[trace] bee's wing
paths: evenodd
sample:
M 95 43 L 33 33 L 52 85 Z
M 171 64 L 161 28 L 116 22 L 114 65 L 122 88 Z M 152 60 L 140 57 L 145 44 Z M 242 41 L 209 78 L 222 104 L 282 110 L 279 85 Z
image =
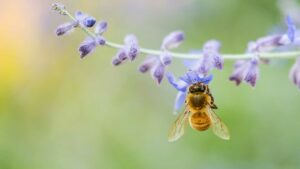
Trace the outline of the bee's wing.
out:
M 188 117 L 190 113 L 188 109 L 186 108 L 185 107 L 185 111 L 180 114 L 176 120 L 172 125 L 169 132 L 168 139 L 169 142 L 173 142 L 179 139 L 184 133 L 184 129 L 187 123 Z
M 208 115 L 210 118 L 211 119 L 211 123 L 214 134 L 221 138 L 225 140 L 229 140 L 230 138 L 230 136 L 229 131 L 227 127 L 215 113 L 210 107 L 207 107 L 207 111 Z

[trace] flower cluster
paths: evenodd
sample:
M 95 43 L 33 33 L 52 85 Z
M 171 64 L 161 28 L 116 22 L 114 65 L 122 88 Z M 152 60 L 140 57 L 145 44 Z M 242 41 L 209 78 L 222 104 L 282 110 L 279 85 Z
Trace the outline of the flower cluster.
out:
M 171 50 L 178 47 L 186 37 L 182 31 L 174 31 L 167 35 L 162 41 L 160 50 L 153 50 L 140 47 L 137 37 L 132 34 L 125 35 L 124 44 L 119 44 L 107 41 L 102 35 L 107 29 L 108 24 L 104 21 L 97 22 L 95 18 L 89 15 L 79 11 L 73 16 L 68 12 L 62 4 L 57 3 L 53 5 L 53 9 L 63 15 L 69 16 L 72 21 L 59 26 L 56 31 L 57 36 L 65 35 L 76 28 L 81 28 L 89 37 L 79 46 L 80 57 L 83 58 L 89 54 L 98 46 L 108 46 L 119 49 L 117 53 L 113 58 L 112 63 L 115 67 L 129 61 L 133 61 L 137 60 L 137 56 L 141 54 L 146 54 L 147 56 L 142 62 L 138 69 L 142 73 L 149 72 L 155 81 L 160 84 L 166 74 L 169 83 L 179 91 L 177 95 L 174 110 L 177 111 L 184 101 L 186 95 L 187 87 L 196 82 L 209 83 L 212 79 L 212 75 L 210 75 L 212 69 L 222 70 L 224 63 L 224 59 L 238 59 L 233 67 L 233 72 L 229 79 L 239 85 L 244 81 L 254 87 L 259 76 L 259 65 L 263 63 L 267 63 L 270 58 L 287 58 L 299 56 L 300 52 L 278 51 L 279 48 L 287 50 L 289 48 L 280 48 L 292 45 L 300 46 L 300 35 L 296 28 L 295 24 L 290 17 L 286 18 L 287 31 L 286 32 L 259 38 L 255 41 L 249 42 L 245 53 L 239 55 L 229 54 L 225 55 L 220 53 L 221 43 L 216 40 L 210 40 L 205 43 L 200 52 L 193 52 L 189 54 L 184 54 L 171 52 Z M 173 74 L 167 71 L 167 67 L 171 65 L 173 57 L 188 59 L 193 58 L 193 61 L 184 61 L 188 69 L 186 74 L 177 81 Z M 295 85 L 300 89 L 300 56 L 290 72 L 290 78 Z M 89 30 L 95 26 L 94 31 Z
M 139 67 L 139 71 L 143 73 L 147 73 L 150 69 L 152 77 L 156 80 L 159 85 L 163 79 L 164 76 L 166 71 L 166 67 L 171 64 L 172 60 L 172 56 L 169 50 L 177 47 L 181 44 L 184 39 L 184 33 L 181 31 L 174 31 L 165 37 L 162 43 L 161 47 L 161 51 L 162 51 L 159 56 L 151 55 L 147 57 Z

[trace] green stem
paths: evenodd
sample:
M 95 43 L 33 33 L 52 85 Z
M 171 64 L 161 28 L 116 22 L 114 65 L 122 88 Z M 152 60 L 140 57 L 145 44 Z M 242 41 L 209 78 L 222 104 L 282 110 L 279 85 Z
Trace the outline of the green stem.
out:
M 282 52 L 262 53 L 258 53 L 259 57 L 263 59 L 292 59 L 297 57 L 300 56 L 300 51 L 290 51 L 286 52 Z M 237 59 L 247 59 L 251 58 L 254 54 L 250 54 L 244 53 L 246 54 L 221 54 L 224 59 L 236 60 Z M 184 53 L 170 52 L 171 56 L 177 58 L 192 59 L 196 59 L 203 56 L 201 55 L 203 54 L 188 54 Z M 163 52 L 159 50 L 155 50 L 144 48 L 140 48 L 140 52 L 145 54 L 154 55 L 159 55 Z M 114 48 L 120 49 L 124 48 L 124 45 L 107 41 L 106 42 L 106 46 Z M 84 27 L 79 24 L 79 26 L 86 34 L 92 38 L 96 38 L 97 35 L 85 27 Z M 65 14 L 70 17 L 73 21 L 78 21 L 66 10 L 64 10 Z

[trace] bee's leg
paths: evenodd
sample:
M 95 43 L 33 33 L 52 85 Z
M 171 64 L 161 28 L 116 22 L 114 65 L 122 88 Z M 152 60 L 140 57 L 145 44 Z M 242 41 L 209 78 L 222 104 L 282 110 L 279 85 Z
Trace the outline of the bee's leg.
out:
M 218 108 L 213 102 L 211 105 L 210 103 L 210 107 L 213 109 L 218 109 Z

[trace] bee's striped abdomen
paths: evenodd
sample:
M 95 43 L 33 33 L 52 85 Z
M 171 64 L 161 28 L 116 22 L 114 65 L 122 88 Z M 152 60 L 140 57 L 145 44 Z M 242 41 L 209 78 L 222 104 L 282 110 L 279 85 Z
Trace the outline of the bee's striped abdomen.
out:
M 207 130 L 210 126 L 210 119 L 206 113 L 201 111 L 197 111 L 199 112 L 192 113 L 189 118 L 190 125 L 193 129 L 201 131 Z

